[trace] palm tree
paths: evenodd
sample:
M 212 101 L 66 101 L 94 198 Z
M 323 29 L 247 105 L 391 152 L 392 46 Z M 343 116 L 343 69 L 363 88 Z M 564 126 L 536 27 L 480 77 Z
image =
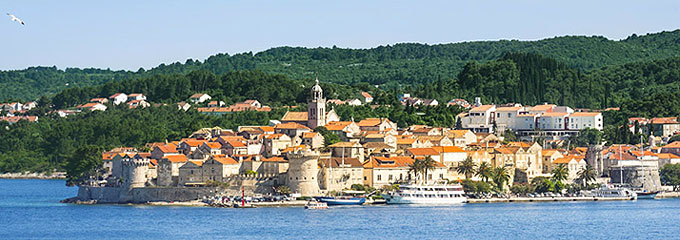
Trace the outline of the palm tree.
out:
M 477 167 L 476 176 L 477 176 L 481 178 L 484 182 L 488 182 L 488 180 L 492 175 L 492 168 L 487 162 L 483 162 Z
M 578 182 L 583 185 L 584 188 L 588 186 L 588 182 L 593 181 L 595 181 L 596 174 L 594 169 L 593 169 L 591 165 L 586 165 L 586 167 L 582 169 L 577 173 L 578 175 Z
M 476 165 L 470 156 L 463 161 L 456 167 L 456 171 L 460 174 L 464 174 L 466 179 L 469 179 L 475 172 Z
M 492 172 L 492 178 L 497 187 L 501 192 L 502 190 L 505 182 L 509 181 L 510 177 L 507 172 L 506 168 L 500 166 L 495 168 L 494 168 Z
M 423 166 L 422 166 L 424 173 L 425 183 L 427 183 L 428 173 L 429 170 L 434 170 L 436 163 L 430 156 L 426 156 L 424 160 L 422 160 L 422 162 Z
M 552 177 L 555 182 L 562 182 L 562 181 L 567 179 L 569 173 L 568 169 L 565 164 L 558 164 L 558 166 L 552 170 L 553 177 L 552 175 Z
M 418 176 L 422 171 L 423 169 L 423 165 L 421 160 L 419 159 L 415 159 L 411 165 L 408 171 L 410 177 L 411 174 L 413 174 L 414 178 L 417 184 Z

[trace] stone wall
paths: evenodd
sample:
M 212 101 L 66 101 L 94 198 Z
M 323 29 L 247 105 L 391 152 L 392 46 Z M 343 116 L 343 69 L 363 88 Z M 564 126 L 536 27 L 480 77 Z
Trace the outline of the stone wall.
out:
M 82 201 L 86 201 L 95 200 L 99 203 L 142 203 L 158 201 L 188 201 L 202 198 L 205 196 L 210 196 L 215 195 L 217 189 L 212 187 L 182 188 L 182 187 L 160 188 L 162 187 L 152 188 L 147 187 L 130 189 L 115 187 L 101 187 L 81 186 L 80 185 L 77 198 Z

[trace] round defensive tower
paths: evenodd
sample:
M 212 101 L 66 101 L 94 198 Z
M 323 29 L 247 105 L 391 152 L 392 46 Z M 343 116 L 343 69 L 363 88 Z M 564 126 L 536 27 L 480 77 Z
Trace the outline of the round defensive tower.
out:
M 288 153 L 289 167 L 287 177 L 287 182 L 292 192 L 297 192 L 304 196 L 316 196 L 320 194 L 320 189 L 317 178 L 318 170 L 318 161 L 320 154 L 318 151 L 306 150 L 300 150 L 298 151 Z
M 123 171 L 123 184 L 128 188 L 134 188 L 145 187 L 147 180 L 146 176 L 150 162 L 149 158 L 145 158 L 138 155 L 131 158 L 127 158 L 123 159 L 122 163 Z

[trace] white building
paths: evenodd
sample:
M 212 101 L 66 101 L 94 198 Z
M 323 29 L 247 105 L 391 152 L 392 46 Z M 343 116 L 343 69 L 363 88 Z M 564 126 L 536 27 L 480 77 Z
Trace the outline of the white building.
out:
M 493 130 L 494 113 L 496 109 L 496 105 L 483 105 L 478 107 L 472 108 L 466 116 L 465 115 L 461 121 L 463 129 L 468 129 L 474 132 L 486 132 L 484 133 L 492 132 Z
M 603 130 L 603 118 L 602 113 L 598 112 L 577 112 L 569 115 L 568 120 L 569 122 L 567 127 L 571 130 L 580 130 L 590 128 L 599 130 Z
M 199 93 L 195 93 L 197 94 L 193 94 L 190 98 L 190 101 L 196 104 L 198 103 L 202 103 L 206 101 L 211 99 L 211 96 L 207 95 L 209 94 Z
M 109 98 L 114 105 L 119 105 L 119 104 L 127 102 L 128 98 L 127 94 L 123 93 L 117 93 L 113 95 L 109 97 Z

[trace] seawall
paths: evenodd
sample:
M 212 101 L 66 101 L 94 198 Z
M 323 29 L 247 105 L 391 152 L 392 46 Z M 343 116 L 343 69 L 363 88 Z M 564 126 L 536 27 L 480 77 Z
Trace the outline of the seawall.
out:
M 135 203 L 158 202 L 162 201 L 166 202 L 175 201 L 188 201 L 202 198 L 205 196 L 210 196 L 215 194 L 218 189 L 211 187 L 198 187 L 194 188 L 182 187 L 154 187 L 134 188 L 130 189 L 118 187 L 103 187 L 79 186 L 77 200 L 82 201 L 94 201 L 97 203 Z

